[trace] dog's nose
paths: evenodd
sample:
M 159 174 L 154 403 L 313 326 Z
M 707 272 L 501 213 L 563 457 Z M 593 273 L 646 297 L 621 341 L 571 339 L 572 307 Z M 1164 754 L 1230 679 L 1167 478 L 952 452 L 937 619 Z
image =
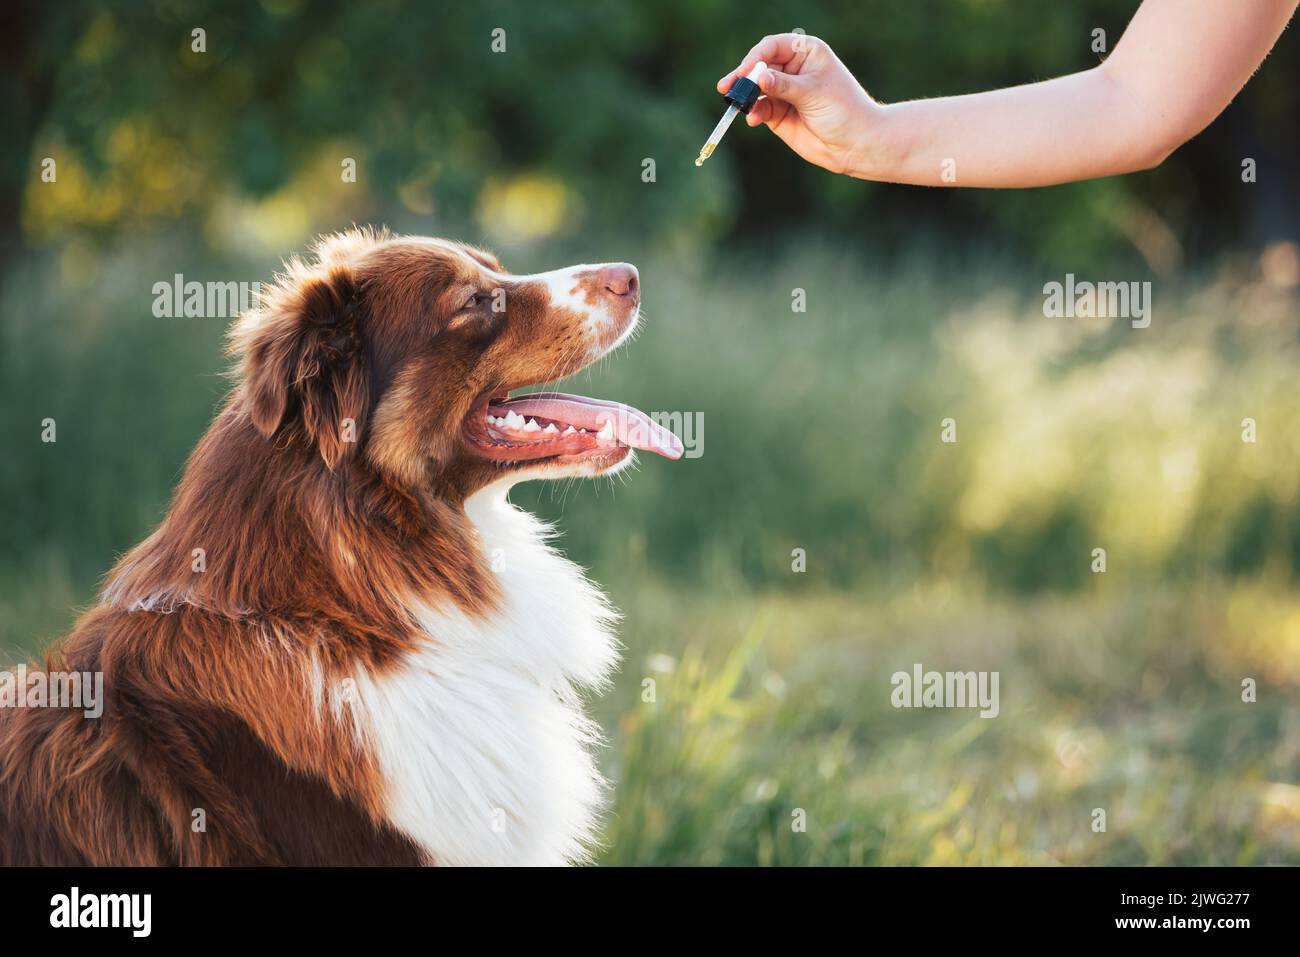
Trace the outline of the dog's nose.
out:
M 602 288 L 616 296 L 621 297 L 636 298 L 639 293 L 638 270 L 633 266 L 625 262 L 604 267 L 601 272 L 600 279 Z

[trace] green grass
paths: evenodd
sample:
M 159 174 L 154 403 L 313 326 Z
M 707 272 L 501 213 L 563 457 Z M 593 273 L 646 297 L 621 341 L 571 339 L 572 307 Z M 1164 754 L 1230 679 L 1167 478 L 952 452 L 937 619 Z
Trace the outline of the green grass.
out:
M 1225 593 L 1208 592 L 1190 603 L 1177 593 L 1107 593 L 1014 602 L 921 589 L 900 595 L 813 592 L 797 596 L 739 592 L 723 596 L 638 584 L 621 597 L 628 612 L 627 656 L 617 691 L 595 705 L 611 729 L 608 767 L 617 782 L 602 861 L 615 864 L 1107 864 L 1300 864 L 1300 789 L 1294 786 L 1300 731 L 1292 688 L 1266 684 L 1254 705 L 1241 702 L 1240 678 L 1261 673 L 1261 662 L 1223 650 Z M 999 670 L 1001 713 L 990 720 L 968 711 L 893 709 L 889 675 L 916 662 L 934 670 Z M 1106 810 L 1106 832 L 1092 831 L 1093 808 Z M 654 680 L 654 701 L 642 700 L 645 680 Z M 796 809 L 805 811 L 806 830 L 794 829 Z

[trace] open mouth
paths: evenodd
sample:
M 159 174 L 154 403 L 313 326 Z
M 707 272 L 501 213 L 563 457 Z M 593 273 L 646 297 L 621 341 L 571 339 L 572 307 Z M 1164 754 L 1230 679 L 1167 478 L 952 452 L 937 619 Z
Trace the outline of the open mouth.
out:
M 506 394 L 492 397 L 477 406 L 467 422 L 466 435 L 471 444 L 487 457 L 504 463 L 556 458 L 566 459 L 623 456 L 629 448 L 648 451 L 676 460 L 682 456 L 684 448 L 679 438 L 639 410 L 621 403 L 556 392 L 539 392 L 513 397 Z

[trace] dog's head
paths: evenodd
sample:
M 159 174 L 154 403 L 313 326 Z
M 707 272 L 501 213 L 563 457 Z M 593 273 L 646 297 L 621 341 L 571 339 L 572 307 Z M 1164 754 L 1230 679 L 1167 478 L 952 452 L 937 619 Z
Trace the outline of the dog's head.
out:
M 511 397 L 511 391 L 569 376 L 611 350 L 633 333 L 639 317 L 640 291 L 637 270 L 628 264 L 581 265 L 535 275 L 514 276 L 485 251 L 451 241 L 353 231 L 321 240 L 310 263 L 295 259 L 232 332 L 231 351 L 242 357 L 243 385 L 237 401 L 266 440 L 315 450 L 330 470 L 354 461 L 411 484 L 435 483 L 466 495 L 505 475 L 517 478 L 595 475 L 615 469 L 637 448 L 676 458 L 683 453 L 680 440 L 639 411 L 620 404 L 549 391 Z

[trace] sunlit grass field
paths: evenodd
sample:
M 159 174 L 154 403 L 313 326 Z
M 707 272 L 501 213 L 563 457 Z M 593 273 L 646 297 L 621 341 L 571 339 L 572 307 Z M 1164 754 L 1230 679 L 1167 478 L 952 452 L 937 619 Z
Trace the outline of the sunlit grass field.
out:
M 1300 864 L 1300 789 L 1294 785 L 1300 756 L 1300 719 L 1289 686 L 1269 688 L 1255 705 L 1240 702 L 1238 676 L 1264 671 L 1226 609 L 1234 600 L 1225 589 L 1189 597 L 1167 591 L 1035 598 L 1014 602 L 923 587 L 896 593 L 713 594 L 628 586 L 628 656 L 618 691 L 596 705 L 614 733 L 607 762 L 617 782 L 602 860 L 619 864 Z M 889 675 L 913 665 L 998 670 L 1001 675 L 1001 714 L 984 720 L 971 711 L 895 710 L 889 704 Z M 1091 830 L 1096 807 L 1106 810 L 1106 833 Z M 655 703 L 643 703 L 641 682 L 655 680 Z M 798 808 L 804 811 L 806 831 L 793 829 Z
M 641 266 L 648 324 L 628 350 L 566 384 L 577 391 L 702 417 L 702 456 L 671 463 L 653 457 L 611 482 L 517 488 L 514 499 L 557 522 L 562 547 L 604 584 L 623 613 L 624 666 L 614 687 L 591 704 L 609 733 L 603 761 L 614 784 L 599 859 L 608 864 L 1300 864 L 1300 514 L 1296 500 L 1300 471 L 1300 309 L 1294 287 L 1248 257 L 1158 282 L 1151 328 L 1116 320 L 1044 319 L 1041 275 L 971 251 L 918 250 L 871 263 L 833 249 L 793 243 L 727 263 L 621 251 Z M 151 284 L 159 279 L 267 279 L 274 261 L 218 262 L 182 246 L 141 244 L 106 253 L 78 246 L 21 265 L 4 288 L 0 387 L 7 451 L 0 461 L 5 516 L 0 562 L 0 658 L 28 654 L 66 629 L 114 558 L 158 521 L 183 462 L 224 391 L 221 321 L 153 318 Z M 892 708 L 890 676 L 918 662 L 927 669 L 1000 672 L 1000 714 Z M 519 271 L 558 265 L 554 255 L 519 249 L 506 263 Z M 56 419 L 58 442 L 39 441 L 44 418 Z M 943 419 L 955 420 L 957 442 L 940 442 Z M 1242 702 L 1245 678 L 1257 683 L 1257 702 Z M 1106 549 L 1106 572 L 1093 572 L 1095 548 Z M 794 289 L 805 291 L 807 312 L 792 311 Z M 792 570 L 792 550 L 806 554 L 806 571 Z M 1105 810 L 1106 831 L 1094 832 L 1094 809 Z

